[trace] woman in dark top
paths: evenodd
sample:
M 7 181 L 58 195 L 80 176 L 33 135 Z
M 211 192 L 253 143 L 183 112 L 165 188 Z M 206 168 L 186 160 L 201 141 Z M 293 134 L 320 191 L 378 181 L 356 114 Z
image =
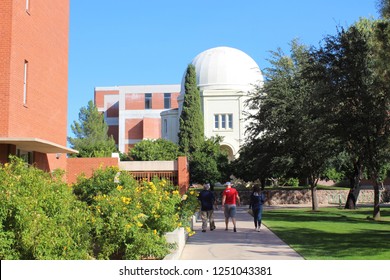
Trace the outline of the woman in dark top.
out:
M 255 228 L 256 231 L 260 231 L 262 216 L 262 210 L 265 199 L 264 193 L 260 191 L 260 187 L 258 186 L 254 186 L 253 191 L 250 197 L 250 203 L 249 208 L 252 209 L 253 213 Z

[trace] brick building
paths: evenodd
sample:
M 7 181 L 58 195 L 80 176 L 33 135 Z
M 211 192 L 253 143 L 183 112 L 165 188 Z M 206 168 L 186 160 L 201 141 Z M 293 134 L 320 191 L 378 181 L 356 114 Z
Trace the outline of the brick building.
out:
M 0 0 L 0 7 L 0 134 L 0 162 L 7 162 L 9 153 L 23 157 L 30 163 L 35 163 L 40 169 L 51 170 L 58 168 L 66 169 L 66 153 L 77 152 L 66 147 L 67 135 L 68 48 L 69 40 L 69 0 Z
M 99 111 L 104 113 L 105 120 L 109 127 L 108 133 L 113 136 L 120 151 L 126 153 L 138 142 L 144 139 L 156 139 L 161 138 L 161 113 L 169 110 L 178 108 L 177 98 L 180 94 L 181 84 L 176 84 L 172 85 L 156 85 L 134 86 L 96 87 L 95 90 L 95 103 Z

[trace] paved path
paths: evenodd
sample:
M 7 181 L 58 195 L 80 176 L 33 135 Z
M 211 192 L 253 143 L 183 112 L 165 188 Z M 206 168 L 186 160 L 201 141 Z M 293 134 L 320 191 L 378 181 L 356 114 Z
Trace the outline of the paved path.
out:
M 212 231 L 207 230 L 204 234 L 201 230 L 201 221 L 197 221 L 194 225 L 195 235 L 189 237 L 181 255 L 181 260 L 207 260 L 211 259 L 226 260 L 303 260 L 303 258 L 267 228 L 263 224 L 260 232 L 256 232 L 254 228 L 253 218 L 246 213 L 247 207 L 238 207 L 237 212 L 237 232 L 233 232 L 233 224 L 229 221 L 229 230 L 225 232 L 225 227 L 223 211 L 219 210 L 215 211 L 214 214 L 216 225 L 216 230 Z

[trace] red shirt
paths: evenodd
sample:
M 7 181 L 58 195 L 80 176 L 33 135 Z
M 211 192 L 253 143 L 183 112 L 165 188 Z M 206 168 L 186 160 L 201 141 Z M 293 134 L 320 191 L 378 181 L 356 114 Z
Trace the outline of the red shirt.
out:
M 226 196 L 225 200 L 225 204 L 236 204 L 236 198 L 238 193 L 236 189 L 232 188 L 226 188 L 223 192 L 223 196 Z

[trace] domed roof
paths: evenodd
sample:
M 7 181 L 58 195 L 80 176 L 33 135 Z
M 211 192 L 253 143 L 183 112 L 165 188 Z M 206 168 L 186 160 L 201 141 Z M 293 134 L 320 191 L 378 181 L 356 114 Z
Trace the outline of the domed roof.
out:
M 252 58 L 242 51 L 231 47 L 215 47 L 207 50 L 201 53 L 194 58 L 191 63 L 195 66 L 197 77 L 197 83 L 201 91 L 202 90 L 208 89 L 217 90 L 239 90 L 248 91 L 256 84 L 258 84 L 264 80 L 260 69 L 256 62 Z

